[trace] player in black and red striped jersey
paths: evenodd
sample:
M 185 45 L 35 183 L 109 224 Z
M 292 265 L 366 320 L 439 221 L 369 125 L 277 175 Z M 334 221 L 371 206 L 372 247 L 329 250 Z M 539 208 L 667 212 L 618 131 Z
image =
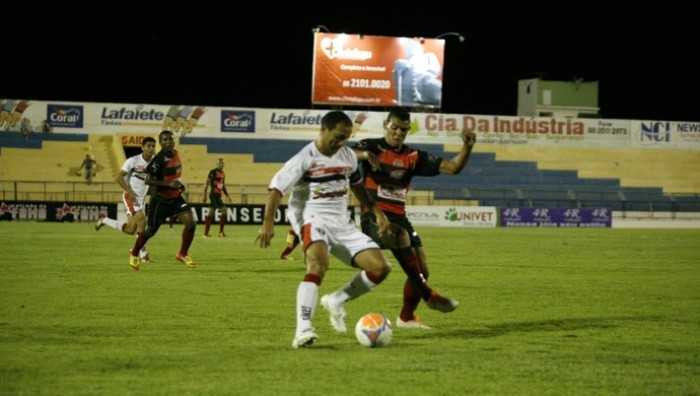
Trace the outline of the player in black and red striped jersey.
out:
M 209 212 L 205 220 L 205 226 L 204 237 L 209 237 L 209 230 L 217 209 L 220 210 L 220 214 L 219 237 L 225 237 L 224 229 L 227 213 L 227 209 L 222 199 L 222 195 L 226 196 L 228 203 L 231 203 L 231 199 L 227 191 L 225 181 L 224 162 L 223 158 L 219 158 L 216 168 L 212 169 L 208 174 L 203 196 L 206 204 L 207 191 L 210 190 L 209 197 L 210 203 Z
M 185 188 L 181 181 L 182 163 L 175 146 L 172 131 L 164 130 L 159 135 L 160 150 L 146 168 L 147 178 L 146 183 L 152 187 L 147 212 L 147 226 L 144 233 L 140 234 L 130 254 L 130 264 L 133 268 L 132 262 L 139 262 L 138 253 L 145 243 L 155 234 L 166 219 L 176 217 L 184 226 L 180 250 L 176 255 L 176 259 L 184 263 L 191 268 L 197 266 L 188 253 L 195 231 L 195 223 L 189 206 L 181 195 Z
M 446 160 L 423 151 L 406 146 L 404 142 L 411 126 L 410 113 L 400 108 L 394 108 L 389 112 L 384 124 L 385 136 L 381 138 L 362 140 L 353 147 L 362 165 L 365 177 L 364 186 L 393 225 L 398 226 L 393 238 L 379 238 L 374 214 L 362 208 L 361 222 L 363 232 L 371 237 L 385 249 L 390 249 L 408 276 L 404 286 L 403 306 L 397 322 L 397 327 L 414 328 L 429 328 L 415 315 L 415 311 L 422 298 L 429 307 L 447 313 L 457 307 L 457 301 L 438 295 L 427 283 L 428 271 L 426 256 L 421 239 L 406 216 L 405 205 L 411 181 L 414 176 L 435 176 L 439 174 L 457 175 L 465 167 L 477 137 L 473 132 L 462 131 L 463 144 L 459 153 L 451 159 Z

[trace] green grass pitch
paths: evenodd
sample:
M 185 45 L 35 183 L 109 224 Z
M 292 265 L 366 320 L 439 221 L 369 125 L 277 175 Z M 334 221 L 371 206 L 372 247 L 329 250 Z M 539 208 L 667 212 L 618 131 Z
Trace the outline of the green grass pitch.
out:
M 394 342 L 387 348 L 369 349 L 359 346 L 352 333 L 335 334 L 320 304 L 313 320 L 320 338 L 311 349 L 292 350 L 296 288 L 304 273 L 299 250 L 290 263 L 277 260 L 287 228 L 277 226 L 272 248 L 263 250 L 253 244 L 258 227 L 227 226 L 227 238 L 202 239 L 200 226 L 190 252 L 200 266 L 192 271 L 174 260 L 181 228 L 163 228 L 148 244 L 154 262 L 133 273 L 127 265 L 127 252 L 134 239 L 106 227 L 96 233 L 90 224 L 0 223 L 0 395 L 136 394 L 157 395 L 333 395 L 437 395 L 488 394 L 561 395 L 565 394 L 700 395 L 700 230 L 536 229 L 419 229 L 428 254 L 432 286 L 462 303 L 456 311 L 445 315 L 420 306 L 418 312 L 433 331 L 394 329 Z M 397 264 L 388 279 L 373 292 L 347 304 L 349 328 L 362 314 L 378 310 L 394 321 L 401 305 L 404 276 Z M 348 280 L 355 270 L 334 260 L 319 293 L 330 292 Z

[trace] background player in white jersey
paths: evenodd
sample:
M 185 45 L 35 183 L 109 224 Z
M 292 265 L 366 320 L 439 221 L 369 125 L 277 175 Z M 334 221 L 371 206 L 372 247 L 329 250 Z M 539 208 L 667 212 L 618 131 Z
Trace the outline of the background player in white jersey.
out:
M 261 247 L 268 247 L 273 236 L 274 220 L 276 211 L 284 194 L 291 191 L 289 202 L 288 217 L 293 228 L 303 242 L 306 264 L 306 274 L 297 291 L 296 306 L 297 325 L 292 348 L 312 346 L 317 337 L 311 321 L 317 304 L 319 287 L 329 264 L 331 254 L 347 264 L 363 269 L 353 277 L 343 290 L 348 294 L 347 301 L 368 292 L 384 280 L 390 271 L 390 267 L 375 242 L 358 230 L 350 220 L 347 209 L 348 202 L 347 197 L 351 181 L 359 200 L 374 208 L 373 203 L 365 201 L 368 196 L 362 187 L 356 154 L 344 145 L 352 133 L 352 122 L 344 112 L 332 111 L 322 117 L 320 135 L 288 161 L 272 179 L 262 227 L 257 238 Z M 330 304 L 322 299 L 322 305 L 331 313 L 331 323 L 335 330 L 345 332 L 345 311 L 342 304 Z M 376 209 L 380 233 L 386 234 L 390 225 L 382 211 Z
M 106 217 L 101 217 L 95 225 L 95 229 L 98 230 L 105 225 L 130 235 L 137 233 L 143 233 L 145 225 L 145 197 L 148 192 L 148 186 L 145 182 L 146 174 L 146 167 L 153 157 L 155 153 L 156 142 L 154 138 L 150 137 L 145 137 L 142 142 L 142 153 L 127 159 L 122 166 L 118 175 L 116 181 L 124 191 L 122 198 L 125 205 L 128 217 L 126 222 L 120 221 Z M 149 262 L 149 257 L 147 252 L 144 247 L 140 253 L 141 262 Z

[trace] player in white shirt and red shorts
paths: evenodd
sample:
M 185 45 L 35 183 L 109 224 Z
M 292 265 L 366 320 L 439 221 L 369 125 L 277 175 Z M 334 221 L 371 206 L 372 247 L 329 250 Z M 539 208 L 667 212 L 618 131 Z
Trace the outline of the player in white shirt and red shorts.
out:
M 356 298 L 368 292 L 385 279 L 391 269 L 378 246 L 371 238 L 364 234 L 352 223 L 347 211 L 349 191 L 351 187 L 359 200 L 373 208 L 362 186 L 356 154 L 345 145 L 352 132 L 352 121 L 344 112 L 331 111 L 322 118 L 320 135 L 284 164 L 283 168 L 276 173 L 269 185 L 269 193 L 262 227 L 257 238 L 261 247 L 268 247 L 273 236 L 275 214 L 282 198 L 286 193 L 290 193 L 287 215 L 293 229 L 302 239 L 306 263 L 306 274 L 297 291 L 296 306 L 297 324 L 292 348 L 311 346 L 318 337 L 312 325 L 312 318 L 317 304 L 319 287 L 328 268 L 331 254 L 345 263 L 363 270 L 353 276 L 343 290 L 347 295 L 346 301 Z M 331 324 L 336 331 L 345 332 L 345 310 L 342 304 L 333 304 L 321 298 L 321 304 L 330 314 Z M 377 209 L 376 214 L 381 235 L 390 233 L 389 224 L 384 213 Z
M 122 200 L 126 208 L 128 217 L 126 222 L 120 221 L 106 217 L 101 217 L 94 226 L 97 231 L 105 225 L 130 235 L 137 233 L 143 233 L 145 225 L 145 198 L 148 192 L 148 186 L 145 182 L 146 174 L 145 170 L 148 164 L 154 156 L 156 144 L 155 139 L 151 137 L 145 137 L 142 142 L 142 154 L 130 157 L 124 163 L 116 180 L 123 190 Z M 143 247 L 139 255 L 142 262 L 149 262 L 149 257 L 148 252 Z

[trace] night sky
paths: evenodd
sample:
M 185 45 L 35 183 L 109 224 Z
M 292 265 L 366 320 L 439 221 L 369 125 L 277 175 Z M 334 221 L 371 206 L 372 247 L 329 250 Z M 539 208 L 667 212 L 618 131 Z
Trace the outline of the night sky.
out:
M 137 17 L 131 11 L 114 14 L 110 19 L 50 25 L 44 30 L 33 30 L 16 49 L 11 64 L 5 63 L 3 75 L 12 77 L 0 85 L 0 96 L 50 100 L 101 101 L 170 104 L 192 104 L 251 107 L 310 108 L 312 28 L 322 23 L 333 33 L 362 33 L 370 35 L 433 37 L 445 32 L 457 31 L 467 38 L 463 44 L 451 36 L 446 42 L 442 112 L 457 113 L 515 115 L 517 103 L 517 80 L 541 76 L 545 79 L 599 81 L 599 102 L 602 117 L 699 121 L 700 78 L 696 61 L 699 37 L 694 23 L 683 23 L 677 17 L 649 14 L 640 16 L 618 15 L 602 19 L 599 13 L 589 11 L 574 17 L 568 11 L 555 18 L 533 11 L 503 17 L 496 12 L 483 10 L 433 13 L 430 9 L 368 11 L 355 8 L 335 9 L 332 14 L 266 10 L 220 10 L 216 8 L 181 8 L 179 14 L 151 10 Z

